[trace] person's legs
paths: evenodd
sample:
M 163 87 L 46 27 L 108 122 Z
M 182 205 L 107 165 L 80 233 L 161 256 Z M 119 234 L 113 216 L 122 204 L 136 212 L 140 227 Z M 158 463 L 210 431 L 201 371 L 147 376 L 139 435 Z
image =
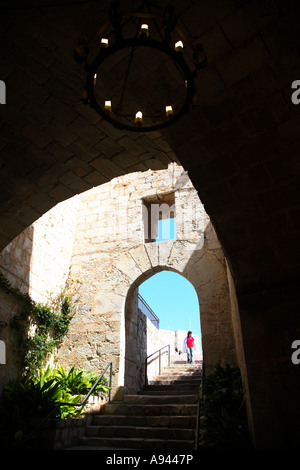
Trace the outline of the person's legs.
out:
M 187 363 L 191 362 L 190 361 L 190 349 L 191 348 L 187 347 Z
M 191 347 L 187 347 L 187 362 L 189 363 L 193 363 L 193 348 Z
M 191 347 L 190 350 L 190 354 L 191 358 L 190 362 L 192 365 L 193 361 L 193 347 Z

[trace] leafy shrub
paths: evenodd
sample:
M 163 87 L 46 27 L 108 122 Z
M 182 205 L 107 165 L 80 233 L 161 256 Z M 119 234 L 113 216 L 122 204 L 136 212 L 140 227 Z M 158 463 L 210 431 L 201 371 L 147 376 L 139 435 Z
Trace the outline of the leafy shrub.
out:
M 29 295 L 21 293 L 17 288 L 13 288 L 7 279 L 0 272 L 0 286 L 6 293 L 19 301 L 22 306 L 19 313 L 14 316 L 10 321 L 8 325 L 14 332 L 16 336 L 15 361 L 18 368 L 30 376 L 35 374 L 38 369 L 46 364 L 49 357 L 62 342 L 68 331 L 69 325 L 75 312 L 76 304 L 74 296 L 80 282 L 69 279 L 61 292 L 57 296 L 49 298 L 47 305 L 40 304 L 32 300 Z
M 204 396 L 199 438 L 199 446 L 203 448 L 208 448 L 224 450 L 237 449 L 246 449 L 251 447 L 248 429 L 245 399 L 240 371 L 237 367 L 231 368 L 228 364 L 224 370 L 218 363 L 213 371 L 204 380 Z
M 38 373 L 37 380 L 41 380 L 48 381 L 54 380 L 59 383 L 61 388 L 71 395 L 84 395 L 88 393 L 98 378 L 96 373 L 92 372 L 88 373 L 82 369 L 77 369 L 74 365 L 67 373 L 62 366 L 56 368 L 51 368 L 49 367 L 45 370 L 41 369 Z M 109 389 L 107 385 L 107 381 L 104 377 L 102 379 L 95 389 L 93 393 L 95 395 L 102 393 L 107 393 Z
M 39 370 L 35 377 L 24 376 L 10 382 L 5 388 L 1 397 L 0 418 L 0 436 L 3 448 L 13 447 L 23 440 L 46 416 L 56 408 L 56 412 L 50 417 L 57 418 L 78 417 L 85 410 L 81 407 L 66 405 L 57 406 L 61 403 L 69 403 L 80 404 L 83 395 L 87 394 L 97 379 L 96 373 L 87 373 L 83 370 L 79 370 L 73 367 L 66 373 L 61 366 L 57 369 L 52 369 L 49 367 L 45 370 Z M 94 394 L 105 393 L 109 390 L 107 382 L 104 378 L 98 385 Z

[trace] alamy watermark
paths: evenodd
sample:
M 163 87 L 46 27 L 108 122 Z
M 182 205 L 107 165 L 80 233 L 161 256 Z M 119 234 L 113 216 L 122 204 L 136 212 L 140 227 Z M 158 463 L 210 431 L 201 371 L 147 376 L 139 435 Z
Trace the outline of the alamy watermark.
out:
M 291 88 L 297 90 L 292 93 L 291 100 L 293 104 L 298 105 L 300 102 L 300 80 L 296 80 L 292 82 Z
M 297 365 L 300 364 L 300 340 L 294 340 L 291 346 L 293 350 L 294 348 L 295 350 L 292 354 L 291 359 L 293 364 Z
M 0 340 L 0 364 L 6 364 L 6 346 L 4 341 Z
M 163 204 L 156 204 L 143 205 L 139 208 L 129 211 L 121 204 L 116 204 L 114 211 L 105 210 L 103 214 L 106 224 L 96 228 L 93 237 L 100 238 L 107 236 L 109 227 L 109 238 L 112 240 L 117 238 L 122 234 L 122 240 L 130 240 L 134 238 L 148 242 L 154 241 L 158 238 L 165 240 L 174 238 L 180 240 L 193 241 L 197 240 L 198 248 L 201 248 L 201 241 L 204 242 L 204 234 L 208 223 L 208 219 L 201 208 L 196 204 L 191 204 L 182 208 L 178 214 L 175 210 L 175 205 Z M 94 221 L 92 215 L 90 221 L 92 231 L 94 231 L 92 225 Z M 140 218 L 136 217 L 137 210 L 140 214 Z M 166 223 L 160 225 L 161 221 Z
M 2 80 L 0 80 L 0 104 L 6 104 L 6 86 L 4 81 Z

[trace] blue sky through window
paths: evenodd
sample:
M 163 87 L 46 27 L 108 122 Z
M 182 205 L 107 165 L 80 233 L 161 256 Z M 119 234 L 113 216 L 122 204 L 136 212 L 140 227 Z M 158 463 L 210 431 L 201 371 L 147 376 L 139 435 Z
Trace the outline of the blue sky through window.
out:
M 158 225 L 158 237 L 156 238 L 156 242 L 163 241 L 163 240 L 176 239 L 176 218 L 171 218 L 173 219 L 169 219 L 159 220 Z

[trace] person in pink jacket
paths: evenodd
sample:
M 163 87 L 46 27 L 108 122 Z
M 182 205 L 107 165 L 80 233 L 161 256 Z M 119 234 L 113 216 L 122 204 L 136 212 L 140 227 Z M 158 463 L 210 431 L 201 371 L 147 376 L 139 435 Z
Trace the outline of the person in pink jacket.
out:
M 192 336 L 192 331 L 188 331 L 187 336 L 184 340 L 183 349 L 183 353 L 187 352 L 187 363 L 193 364 L 193 355 L 195 343 L 194 339 Z

